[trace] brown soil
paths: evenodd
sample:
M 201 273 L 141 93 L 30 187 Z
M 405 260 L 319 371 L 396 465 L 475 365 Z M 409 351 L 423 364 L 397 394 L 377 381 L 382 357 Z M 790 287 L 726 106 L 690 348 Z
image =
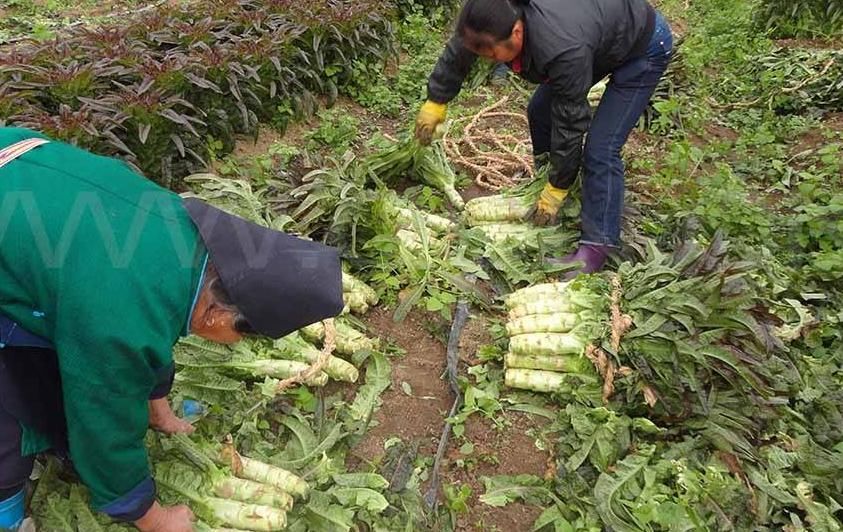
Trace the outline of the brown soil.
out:
M 378 425 L 371 429 L 353 451 L 354 456 L 369 462 L 377 462 L 384 452 L 383 444 L 388 438 L 399 437 L 406 442 L 418 442 L 420 455 L 434 456 L 445 417 L 453 401 L 446 382 L 440 378 L 445 372 L 445 347 L 425 329 L 422 314 L 414 311 L 401 323 L 394 322 L 391 311 L 378 308 L 372 311 L 366 319 L 370 332 L 384 340 L 393 342 L 407 352 L 404 357 L 392 360 L 392 387 L 382 394 L 383 405 L 374 418 Z M 413 394 L 409 397 L 402 388 L 403 381 L 409 385 Z
M 516 532 L 530 530 L 534 521 L 542 511 L 542 508 L 515 502 L 501 508 L 489 506 L 479 501 L 479 497 L 486 492 L 481 478 L 499 475 L 513 475 L 526 474 L 544 477 L 548 470 L 549 455 L 535 447 L 534 439 L 527 435 L 529 430 L 540 428 L 540 424 L 527 415 L 515 412 L 497 416 L 504 419 L 509 426 L 499 430 L 491 420 L 475 415 L 466 421 L 465 439 L 474 444 L 474 452 L 468 457 L 461 455 L 458 443 L 452 444 L 446 456 L 447 462 L 443 464 L 443 475 L 454 485 L 470 485 L 472 495 L 469 502 L 467 514 L 460 516 L 458 530 Z M 459 459 L 465 459 L 470 465 L 459 468 Z
M 843 39 L 838 38 L 830 39 L 820 39 L 780 39 L 775 41 L 776 45 L 785 48 L 797 48 L 820 49 L 827 49 L 831 50 L 843 48 Z
M 462 333 L 460 339 L 460 356 L 461 360 L 470 364 L 477 364 L 476 353 L 479 347 L 485 345 L 493 343 L 493 339 L 489 331 L 489 323 L 488 318 L 484 315 L 477 313 L 470 316 Z
M 263 126 L 259 130 L 256 138 L 248 137 L 242 137 L 236 144 L 231 156 L 237 159 L 246 159 L 251 157 L 265 155 L 271 146 L 283 138 L 286 143 L 288 141 L 286 135 L 282 136 L 279 132 L 271 128 Z M 292 130 L 296 126 L 292 126 L 288 129 Z
M 835 113 L 830 113 L 825 117 L 823 121 L 825 125 L 831 129 L 841 133 L 843 133 L 843 112 L 837 112 Z
M 468 201 L 475 198 L 487 196 L 496 194 L 496 192 L 484 188 L 479 186 L 475 182 L 471 182 L 471 184 L 459 191 L 464 200 Z
M 823 118 L 822 122 L 824 127 L 813 129 L 803 134 L 793 146 L 791 150 L 791 155 L 795 156 L 806 151 L 812 151 L 827 145 L 831 141 L 826 137 L 827 133 L 826 129 L 840 133 L 843 133 L 843 111 L 836 113 L 830 113 Z
M 351 462 L 379 463 L 384 455 L 384 444 L 387 439 L 397 437 L 408 443 L 417 443 L 420 456 L 432 459 L 435 455 L 445 418 L 453 400 L 446 381 L 442 379 L 446 366 L 444 344 L 428 332 L 429 326 L 423 313 L 414 311 L 401 323 L 394 322 L 390 311 L 376 308 L 365 318 L 371 333 L 392 342 L 406 350 L 405 357 L 392 360 L 392 387 L 382 394 L 383 404 L 374 419 L 376 424 L 352 450 L 350 457 Z M 505 425 L 502 429 L 496 428 L 493 422 L 478 415 L 472 416 L 466 423 L 465 439 L 457 439 L 452 436 L 441 467 L 442 485 L 470 485 L 472 492 L 468 513 L 458 515 L 458 530 L 515 532 L 528 529 L 543 509 L 517 503 L 498 508 L 488 506 L 477 500 L 485 491 L 482 481 L 483 476 L 529 474 L 545 476 L 549 455 L 537 449 L 527 432 L 540 426 L 529 416 L 518 412 L 497 416 Z M 485 318 L 471 317 L 461 337 L 460 352 L 463 363 L 472 360 L 478 347 L 491 341 Z M 476 445 L 471 457 L 463 457 L 458 449 L 466 440 Z M 408 396 L 401 387 L 404 382 L 410 385 L 413 394 Z M 469 465 L 460 466 L 457 461 L 466 458 Z

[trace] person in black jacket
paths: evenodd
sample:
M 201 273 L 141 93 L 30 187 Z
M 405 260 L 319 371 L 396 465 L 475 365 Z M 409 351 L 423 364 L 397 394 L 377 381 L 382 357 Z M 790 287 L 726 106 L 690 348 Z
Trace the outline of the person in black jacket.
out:
M 455 97 L 477 56 L 507 63 L 520 76 L 539 85 L 529 103 L 528 112 L 534 156 L 538 159 L 547 154 L 552 168 L 549 180 L 539 198 L 532 220 L 543 226 L 553 221 L 582 165 L 583 169 L 583 188 L 580 244 L 577 251 L 561 260 L 583 264 L 578 271 L 588 273 L 600 270 L 613 249 L 619 247 L 624 188 L 624 168 L 620 154 L 630 132 L 644 111 L 670 60 L 672 49 L 671 29 L 663 16 L 644 0 L 466 0 L 459 16 L 456 29 L 430 76 L 427 89 L 428 97 L 416 119 L 416 136 L 423 143 L 428 142 L 436 126 L 445 120 L 446 104 Z M 587 98 L 590 88 L 608 74 L 610 81 L 593 118 Z

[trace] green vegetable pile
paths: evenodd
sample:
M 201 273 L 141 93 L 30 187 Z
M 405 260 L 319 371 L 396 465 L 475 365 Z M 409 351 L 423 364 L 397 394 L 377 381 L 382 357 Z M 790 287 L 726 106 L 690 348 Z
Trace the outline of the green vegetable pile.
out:
M 528 476 L 488 478 L 484 502 L 497 506 L 518 499 L 550 505 L 533 526 L 536 530 L 549 525 L 559 530 L 609 529 L 623 531 L 656 530 L 775 530 L 808 525 L 811 530 L 838 530 L 843 482 L 843 433 L 827 424 L 840 420 L 842 404 L 824 403 L 821 428 L 793 408 L 805 398 L 803 372 L 813 370 L 787 346 L 808 317 L 803 313 L 775 317 L 753 287 L 754 264 L 733 262 L 728 257 L 728 244 L 719 233 L 706 245 L 688 241 L 669 255 L 650 245 L 645 261 L 621 264 L 615 277 L 532 286 L 507 296 L 509 347 L 505 360 L 507 386 L 553 393 L 562 408 L 544 433 L 556 441 L 557 476 L 551 481 Z

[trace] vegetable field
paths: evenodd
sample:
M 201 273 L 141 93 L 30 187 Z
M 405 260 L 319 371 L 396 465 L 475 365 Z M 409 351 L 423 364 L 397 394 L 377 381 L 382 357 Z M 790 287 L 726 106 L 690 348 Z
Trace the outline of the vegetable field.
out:
M 0 5 L 18 18 L 0 29 L 0 121 L 32 128 L 106 155 L 119 156 L 157 182 L 261 224 L 341 248 L 345 313 L 276 341 L 249 338 L 229 348 L 187 337 L 173 348 L 177 370 L 171 403 L 197 430 L 189 436 L 146 435 L 161 501 L 191 505 L 200 530 L 384 531 L 840 531 L 843 527 L 843 5 L 835 0 L 663 0 L 654 2 L 670 21 L 678 42 L 674 61 L 624 151 L 627 176 L 622 249 L 603 273 L 559 281 L 568 268 L 550 260 L 576 248 L 580 207 L 576 185 L 553 227 L 537 227 L 524 220 L 546 180 L 548 166 L 533 167 L 525 112 L 533 87 L 515 77 L 493 77 L 493 65 L 477 64 L 449 110 L 449 120 L 429 148 L 412 138 L 412 126 L 430 72 L 451 29 L 456 3 L 442 0 L 350 1 L 218 0 L 154 5 L 147 10 L 133 1 L 118 9 L 137 10 L 118 26 L 100 14 L 78 25 L 14 0 Z M 38 461 L 30 507 L 37 531 L 128 530 L 87 509 L 87 494 L 67 463 L 46 456 Z M 596 106 L 603 86 L 596 86 L 590 99 Z

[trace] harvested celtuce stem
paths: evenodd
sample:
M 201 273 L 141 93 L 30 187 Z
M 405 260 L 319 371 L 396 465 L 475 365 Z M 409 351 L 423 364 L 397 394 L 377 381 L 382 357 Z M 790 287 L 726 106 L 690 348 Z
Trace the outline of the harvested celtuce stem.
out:
M 375 305 L 378 301 L 377 293 L 367 284 L 349 273 L 343 272 L 342 277 L 343 293 L 357 293 L 363 296 L 365 302 L 369 305 Z
M 529 302 L 538 300 L 548 296 L 556 296 L 567 292 L 571 281 L 567 282 L 560 282 L 539 284 L 518 290 L 508 295 L 505 299 L 506 307 L 511 308 Z
M 408 250 L 412 252 L 422 251 L 423 247 L 421 239 L 418 234 L 412 231 L 403 229 L 399 229 L 396 234 L 396 237 L 402 245 Z
M 346 324 L 341 321 L 337 321 L 336 326 L 337 336 L 336 340 L 337 344 L 336 348 L 338 353 L 346 355 L 351 355 L 358 351 L 365 350 L 376 350 L 378 346 L 378 341 L 368 337 L 363 333 Z M 322 341 L 324 337 L 324 326 L 320 323 L 316 323 L 303 328 L 299 331 L 303 338 L 310 342 L 317 343 Z
M 518 355 L 511 353 L 507 353 L 505 357 L 505 363 L 507 368 L 517 368 L 543 370 L 559 372 L 584 374 L 582 373 L 594 373 L 593 364 L 587 359 L 579 355 Z
M 239 529 L 263 532 L 274 532 L 286 528 L 287 520 L 285 511 L 262 505 L 250 504 L 219 498 L 209 498 L 206 503 L 213 509 L 215 516 L 226 524 Z
M 532 333 L 563 333 L 568 332 L 584 321 L 580 315 L 574 313 L 560 312 L 561 313 L 548 314 L 528 315 L 509 321 L 506 325 L 507 332 L 509 336 L 513 336 Z
M 530 369 L 514 368 L 508 368 L 505 372 L 505 385 L 512 388 L 524 389 L 539 392 L 569 392 L 571 387 L 565 383 L 565 374 L 550 371 Z
M 176 364 L 197 368 L 211 368 L 240 375 L 245 373 L 257 378 L 269 377 L 281 379 L 297 375 L 303 371 L 308 369 L 308 365 L 298 361 L 251 357 L 244 359 L 229 347 L 192 336 L 182 340 L 174 349 L 174 357 Z M 326 384 L 328 376 L 323 373 L 319 373 L 307 380 L 305 384 L 320 386 Z
M 587 343 L 573 333 L 533 333 L 514 336 L 510 338 L 509 348 L 510 352 L 519 355 L 551 355 L 574 354 L 578 355 L 583 354 Z
M 474 226 L 482 231 L 489 239 L 496 242 L 500 242 L 509 238 L 520 239 L 532 232 L 537 230 L 536 227 L 522 223 L 488 223 Z
M 409 251 L 415 253 L 424 251 L 424 247 L 421 236 L 417 233 L 415 231 L 403 229 L 399 229 L 396 233 L 396 237 L 401 245 Z M 442 240 L 439 239 L 431 235 L 428 235 L 428 247 L 433 250 L 442 250 Z
M 288 378 L 299 374 L 309 368 L 308 364 L 302 362 L 290 360 L 268 359 L 259 359 L 249 362 L 232 362 L 227 367 L 235 368 L 239 370 L 247 372 L 255 376 L 265 376 L 278 379 Z M 305 381 L 305 384 L 315 386 L 324 386 L 328 380 L 328 375 L 324 373 L 320 373 Z M 219 363 L 208 367 L 220 367 Z
M 429 229 L 439 233 L 446 233 L 455 228 L 456 224 L 447 218 L 431 213 L 418 210 L 414 210 L 401 207 L 396 207 L 396 212 L 399 224 L 403 227 L 409 229 L 413 228 L 415 213 L 419 215 Z
M 475 198 L 467 202 L 465 208 L 465 214 L 467 222 L 471 225 L 494 222 L 515 222 L 523 220 L 527 215 L 531 206 L 522 196 L 510 196 L 496 195 L 491 196 Z
M 294 496 L 305 496 L 309 490 L 307 483 L 302 479 L 296 475 L 282 468 L 261 462 L 238 454 L 237 467 L 232 467 L 232 469 L 238 477 L 270 485 Z M 225 457 L 221 457 L 224 465 L 232 466 L 230 462 L 226 462 Z
M 360 292 L 353 291 L 351 292 L 344 292 L 343 295 L 344 302 L 350 311 L 356 314 L 365 314 L 369 309 L 369 304 L 367 301 L 366 295 Z
M 283 510 L 290 510 L 293 506 L 293 499 L 291 495 L 277 487 L 255 481 L 233 477 L 227 477 L 214 483 L 213 490 L 217 497 L 277 508 Z
M 548 299 L 541 299 L 524 302 L 510 308 L 508 312 L 508 319 L 513 320 L 527 316 L 563 313 L 579 313 L 590 306 L 586 297 L 573 293 L 568 292 Z
M 455 187 L 456 176 L 448 160 L 441 142 L 437 141 L 425 149 L 417 150 L 415 154 L 414 169 L 419 178 L 427 184 L 441 191 L 454 207 L 461 210 L 464 206 L 465 202 Z
M 303 339 L 299 333 L 293 333 L 276 341 L 273 345 L 280 351 L 280 355 L 285 358 L 292 358 L 313 364 L 317 361 L 320 355 L 320 351 L 314 346 Z M 323 370 L 331 379 L 347 382 L 356 382 L 358 375 L 358 370 L 350 363 L 340 358 L 331 355 L 328 360 L 327 364 Z

